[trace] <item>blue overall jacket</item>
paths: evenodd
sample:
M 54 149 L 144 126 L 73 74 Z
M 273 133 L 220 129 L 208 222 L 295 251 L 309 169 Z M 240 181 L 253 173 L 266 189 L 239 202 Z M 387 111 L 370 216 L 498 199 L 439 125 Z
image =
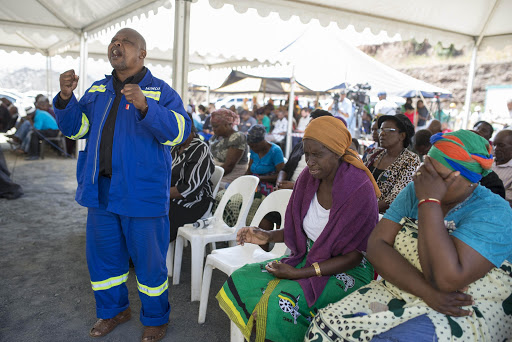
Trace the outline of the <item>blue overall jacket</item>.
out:
M 190 135 L 191 121 L 185 110 L 180 96 L 165 82 L 152 76 L 149 69 L 139 85 L 147 99 L 148 110 L 145 116 L 122 96 L 117 113 L 112 150 L 112 174 L 107 211 L 130 217 L 155 217 L 168 215 L 171 178 L 171 161 L 170 147 L 181 143 Z M 112 76 L 108 75 L 105 79 L 95 82 L 78 102 L 73 94 L 65 109 L 59 110 L 56 105 L 58 94 L 53 101 L 58 125 L 63 134 L 73 140 L 87 139 L 85 150 L 79 152 L 76 171 L 78 186 L 75 199 L 81 206 L 99 208 L 98 189 L 99 153 L 101 134 L 107 116 L 114 101 L 115 95 Z

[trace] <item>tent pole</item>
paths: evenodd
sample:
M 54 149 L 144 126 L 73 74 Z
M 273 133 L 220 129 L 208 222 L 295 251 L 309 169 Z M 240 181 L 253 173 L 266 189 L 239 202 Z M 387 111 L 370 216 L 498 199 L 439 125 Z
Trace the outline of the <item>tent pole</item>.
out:
M 87 85 L 86 83 L 87 79 L 87 69 L 88 49 L 87 42 L 88 38 L 87 36 L 87 32 L 83 32 L 80 36 L 80 69 L 79 76 L 80 76 L 78 88 L 79 97 L 81 97 L 85 92 Z
M 50 100 L 52 97 L 52 79 L 51 75 L 52 73 L 51 56 L 47 55 L 46 58 L 46 68 L 47 88 L 47 96 Z
M 291 84 L 290 91 L 289 103 L 288 114 L 288 125 L 286 139 L 286 149 L 285 155 L 288 160 L 291 150 L 292 136 L 293 116 L 294 102 L 295 94 L 294 96 L 295 91 L 295 87 L 294 66 L 292 69 L 292 75 L 290 79 L 290 86 Z
M 88 55 L 87 36 L 87 32 L 83 32 L 80 36 L 80 68 L 78 89 L 79 97 L 83 96 L 87 88 L 87 83 L 86 85 L 87 77 L 87 63 Z M 75 155 L 76 157 L 79 151 L 83 151 L 85 148 L 85 139 L 79 139 L 76 144 Z
M 184 105 L 186 109 L 188 102 L 188 77 L 189 55 L 189 43 L 190 21 L 190 0 L 175 0 L 174 40 L 173 45 L 172 80 L 172 86 L 181 97 Z
M 211 66 L 208 66 L 207 69 L 208 80 L 207 81 L 206 96 L 206 100 L 207 104 L 206 106 L 208 109 L 210 102 L 210 84 L 211 76 L 210 78 L 211 70 Z
M 264 79 L 263 82 L 263 101 L 262 106 L 265 106 L 265 102 L 266 90 L 266 79 Z
M 478 51 L 478 46 L 475 44 L 474 48 L 473 46 L 472 56 L 469 68 L 468 80 L 466 92 L 465 101 L 464 108 L 465 106 L 465 111 L 463 116 L 462 129 L 467 129 L 468 127 L 469 117 L 471 113 L 471 100 L 473 89 L 473 84 L 475 75 L 477 55 Z

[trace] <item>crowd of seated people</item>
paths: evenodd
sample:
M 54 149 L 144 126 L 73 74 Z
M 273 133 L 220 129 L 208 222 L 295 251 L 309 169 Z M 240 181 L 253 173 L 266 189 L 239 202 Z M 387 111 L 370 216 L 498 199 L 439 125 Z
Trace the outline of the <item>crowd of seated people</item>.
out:
M 247 130 L 246 144 L 250 146 L 250 162 L 245 166 L 246 174 L 262 175 L 255 169 L 268 157 L 271 178 L 262 178 L 263 184 L 276 181 L 272 190 L 287 188 L 293 189 L 284 226 L 271 231 L 261 226 L 242 228 L 237 235 L 238 244 L 253 243 L 265 246 L 273 242 L 285 242 L 291 253 L 281 258 L 245 266 L 234 272 L 217 295 L 219 304 L 247 338 L 271 341 L 345 341 L 373 340 L 378 341 L 404 341 L 417 340 L 450 341 L 461 336 L 470 341 L 502 340 L 512 335 L 512 246 L 510 238 L 512 211 L 509 203 L 486 188 L 484 179 L 495 174 L 501 179 L 507 194 L 512 191 L 512 134 L 506 129 L 494 136 L 495 157 L 493 161 L 490 140 L 479 136 L 483 132 L 462 130 L 444 134 L 438 120 L 429 121 L 429 130 L 420 131 L 416 137 L 413 123 L 403 114 L 379 116 L 372 124 L 375 144 L 365 152 L 365 164 L 351 148 L 352 138 L 341 120 L 322 110 L 313 110 L 302 141 L 293 147 L 289 160 L 279 172 L 282 154 L 276 159 L 272 152 L 277 149 L 268 139 L 268 131 L 257 114 L 266 112 L 256 110 L 256 123 Z M 374 282 L 373 266 L 381 278 Z M 487 296 L 481 288 L 488 287 L 493 296 Z M 378 213 L 384 213 L 384 218 L 377 224 Z M 234 128 L 235 117 L 226 130 Z M 483 324 L 486 328 L 471 334 Z M 355 205 L 349 211 L 345 205 Z
M 487 141 L 471 131 L 462 130 L 451 133 L 438 133 L 431 138 L 432 146 L 424 163 L 414 174 L 413 181 L 402 190 L 369 237 L 367 257 L 382 278 L 358 290 L 337 303 L 319 311 L 305 336 L 305 341 L 508 341 L 512 335 L 512 247 L 510 242 L 512 212 L 507 202 L 478 183 L 493 165 L 492 150 Z
M 26 160 L 37 160 L 39 157 L 40 141 L 48 137 L 53 137 L 57 136 L 59 132 L 57 124 L 55 119 L 49 111 L 51 108 L 47 97 L 43 95 L 38 95 L 33 106 L 25 108 L 26 116 L 19 121 L 15 133 L 7 136 L 12 139 L 11 142 L 16 148 L 16 152 L 20 154 L 27 154 Z
M 257 196 L 264 196 L 278 189 L 293 189 L 283 226 L 266 216 L 278 229 L 269 230 L 262 226 L 241 228 L 236 238 L 239 244 L 251 243 L 266 246 L 270 243 L 285 242 L 290 253 L 280 258 L 242 267 L 231 275 L 217 295 L 218 304 L 236 324 L 247 340 L 282 341 L 502 341 L 512 337 L 512 181 L 512 131 L 506 129 L 495 133 L 492 125 L 484 121 L 475 123 L 474 131 L 460 130 L 450 133 L 443 132 L 440 121 L 431 120 L 427 129 L 415 132 L 415 122 L 419 127 L 420 113 L 414 113 L 413 120 L 402 114 L 379 116 L 372 122 L 373 144 L 364 151 L 363 161 L 351 146 L 354 142 L 345 122 L 320 109 L 294 112 L 295 132 L 304 133 L 303 139 L 293 149 L 285 164 L 282 147 L 271 141 L 270 135 L 283 137 L 287 134 L 271 134 L 285 125 L 286 107 L 269 104 L 259 108 L 217 109 L 198 106 L 196 118 L 203 126 L 200 132 L 194 128 L 183 143 L 170 149 L 173 156 L 170 214 L 171 242 L 175 239 L 178 227 L 201 218 L 213 202 L 211 177 L 216 164 L 224 169 L 221 189 L 225 188 L 235 179 L 248 173 L 260 179 Z M 51 121 L 43 96 L 36 107 L 28 110 L 28 119 L 18 127 L 15 137 L 34 155 L 38 154 L 30 132 Z M 385 214 L 379 223 L 379 213 Z M 1 116 L 8 118 L 4 109 Z

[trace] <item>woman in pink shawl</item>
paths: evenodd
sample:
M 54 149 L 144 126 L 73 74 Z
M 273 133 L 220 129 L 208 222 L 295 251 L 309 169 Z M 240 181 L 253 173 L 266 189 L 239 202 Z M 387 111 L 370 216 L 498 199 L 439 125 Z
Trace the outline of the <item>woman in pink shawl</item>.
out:
M 256 330 L 256 341 L 297 341 L 302 340 L 311 320 L 320 309 L 343 298 L 371 281 L 374 275 L 373 268 L 364 257 L 368 238 L 378 220 L 377 198 L 380 193 L 373 177 L 354 151 L 350 151 L 351 136 L 342 121 L 333 117 L 320 117 L 310 123 L 306 129 L 303 141 L 307 166 L 297 180 L 286 213 L 284 229 L 267 231 L 252 227 L 241 228 L 236 239 L 239 244 L 252 243 L 261 245 L 271 242 L 285 242 L 291 252 L 289 256 L 263 263 L 246 265 L 232 274 L 217 295 L 220 306 L 240 329 L 248 341 Z

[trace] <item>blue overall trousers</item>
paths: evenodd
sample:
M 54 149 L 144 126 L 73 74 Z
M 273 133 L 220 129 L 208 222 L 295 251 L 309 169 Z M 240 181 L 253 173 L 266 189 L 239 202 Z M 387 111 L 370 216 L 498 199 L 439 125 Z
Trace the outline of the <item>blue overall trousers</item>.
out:
M 129 272 L 129 258 L 131 258 L 135 266 L 137 284 L 142 305 L 140 315 L 140 320 L 144 326 L 158 326 L 167 323 L 169 319 L 170 309 L 168 298 L 168 284 L 167 269 L 165 261 L 170 237 L 168 216 L 154 217 L 132 217 L 115 214 L 106 210 L 108 203 L 108 196 L 110 185 L 110 178 L 100 176 L 98 181 L 99 191 L 99 208 L 88 208 L 86 235 L 86 249 L 87 261 L 96 302 L 97 317 L 104 319 L 112 318 L 129 307 L 128 290 L 126 284 Z

